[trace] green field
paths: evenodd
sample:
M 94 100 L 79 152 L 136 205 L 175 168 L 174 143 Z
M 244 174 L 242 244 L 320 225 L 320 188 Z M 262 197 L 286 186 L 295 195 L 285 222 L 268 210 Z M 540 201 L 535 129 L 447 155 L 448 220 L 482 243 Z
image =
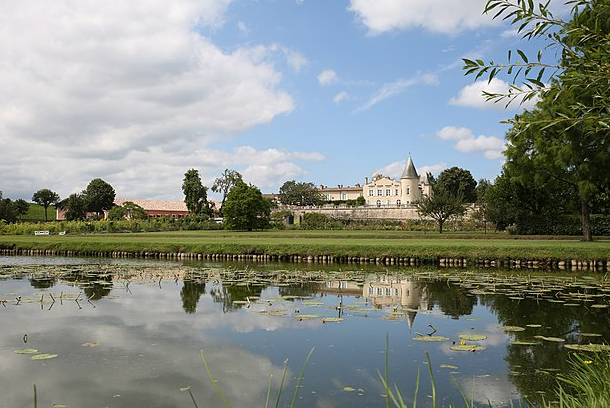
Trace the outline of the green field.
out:
M 515 237 L 498 234 L 479 235 L 467 234 L 439 234 L 392 231 L 284 231 L 272 230 L 257 232 L 199 231 L 129 233 L 74 234 L 42 236 L 24 235 L 0 235 L 0 248 L 37 249 L 49 249 L 61 251 L 98 251 L 155 252 L 174 253 L 179 252 L 211 254 L 313 255 L 376 257 L 412 257 L 429 260 L 445 257 L 473 259 L 501 259 L 610 260 L 610 240 L 606 239 L 589 242 L 583 242 L 574 237 L 557 239 L 528 237 Z
M 30 203 L 29 206 L 29 210 L 27 213 L 20 217 L 20 221 L 44 221 L 45 219 L 44 207 L 38 204 Z M 48 207 L 48 221 L 56 221 L 56 207 L 52 205 Z

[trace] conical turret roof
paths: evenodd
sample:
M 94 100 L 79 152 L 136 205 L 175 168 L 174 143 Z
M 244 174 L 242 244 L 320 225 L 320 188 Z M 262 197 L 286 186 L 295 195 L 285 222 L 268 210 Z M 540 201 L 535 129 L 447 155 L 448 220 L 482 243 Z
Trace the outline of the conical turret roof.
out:
M 412 161 L 411 155 L 410 157 L 409 155 L 407 163 L 401 177 L 401 179 L 419 179 L 419 176 Z

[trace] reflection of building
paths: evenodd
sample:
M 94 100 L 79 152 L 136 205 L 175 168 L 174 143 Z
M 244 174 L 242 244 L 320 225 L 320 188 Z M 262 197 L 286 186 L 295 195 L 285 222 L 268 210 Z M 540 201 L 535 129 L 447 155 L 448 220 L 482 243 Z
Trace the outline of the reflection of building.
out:
M 363 289 L 363 293 L 364 299 L 376 306 L 388 306 L 399 305 L 407 309 L 406 314 L 409 328 L 411 328 L 418 309 L 424 310 L 428 310 L 428 294 L 426 288 L 419 285 L 419 283 L 407 278 L 396 278 L 384 276 L 380 279 L 374 280 L 366 280 Z
M 329 281 L 325 282 L 323 289 L 324 293 L 349 294 L 358 296 L 362 294 L 362 283 L 358 283 L 353 281 L 339 280 L 334 281 Z

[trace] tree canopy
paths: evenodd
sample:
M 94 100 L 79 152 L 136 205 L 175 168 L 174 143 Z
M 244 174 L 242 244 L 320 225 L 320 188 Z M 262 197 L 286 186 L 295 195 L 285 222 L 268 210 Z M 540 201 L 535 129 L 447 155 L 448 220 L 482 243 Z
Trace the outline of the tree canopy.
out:
M 45 214 L 45 221 L 48 221 L 48 207 L 51 205 L 56 205 L 60 200 L 60 196 L 56 193 L 47 188 L 36 191 L 32 197 L 32 201 L 42 206 L 43 206 Z
M 194 169 L 189 169 L 185 174 L 183 179 L 182 190 L 185 196 L 184 201 L 189 212 L 194 215 L 211 215 L 211 209 L 207 197 L 207 187 L 203 186 L 198 170 Z
M 429 196 L 425 196 L 420 200 L 414 203 L 416 207 L 418 214 L 423 217 L 429 217 L 437 221 L 439 234 L 443 232 L 443 227 L 446 221 L 465 215 L 466 209 L 466 205 L 463 194 L 460 190 L 456 195 L 439 184 L 433 185 L 433 194 Z
M 20 199 L 14 201 L 8 198 L 4 198 L 1 190 L 0 193 L 0 220 L 4 220 L 8 223 L 12 223 L 16 221 L 18 217 L 28 212 L 29 207 L 28 203 L 24 200 Z
M 244 181 L 241 174 L 235 170 L 225 169 L 223 173 L 220 177 L 215 179 L 214 183 L 212 186 L 212 191 L 222 194 L 222 199 L 221 204 L 219 210 L 220 216 L 222 216 L 222 212 L 227 196 L 231 189 L 239 183 Z
M 289 205 L 304 206 L 319 205 L 322 201 L 322 194 L 313 182 L 298 182 L 291 180 L 292 181 L 287 181 L 280 187 L 279 194 L 279 200 L 282 204 Z
M 100 217 L 104 210 L 108 210 L 114 206 L 115 192 L 114 188 L 111 185 L 100 178 L 96 178 L 89 183 L 83 193 L 86 204 L 87 211 L 94 212 Z
M 456 167 L 451 167 L 453 168 L 446 169 L 441 172 L 436 183 L 439 188 L 447 191 L 456 196 L 461 192 L 465 202 L 472 203 L 476 202 L 476 188 L 477 184 L 470 171 L 468 170 Z
M 270 227 L 271 202 L 263 197 L 261 191 L 255 186 L 247 184 L 243 182 L 239 182 L 228 194 L 224 209 L 224 225 L 226 229 L 235 230 L 246 230 L 251 231 L 255 229 L 265 229 Z
M 61 202 L 58 205 L 65 210 L 65 217 L 68 221 L 79 220 L 84 220 L 87 215 L 87 202 L 85 196 L 81 194 L 72 194 Z

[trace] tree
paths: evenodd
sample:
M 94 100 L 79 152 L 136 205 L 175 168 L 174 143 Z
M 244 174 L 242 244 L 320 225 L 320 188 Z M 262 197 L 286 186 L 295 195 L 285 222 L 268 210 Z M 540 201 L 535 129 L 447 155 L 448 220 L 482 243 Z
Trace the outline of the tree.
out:
M 87 211 L 94 212 L 97 214 L 98 218 L 101 218 L 103 211 L 108 210 L 114 206 L 115 192 L 114 188 L 111 185 L 100 178 L 96 178 L 91 181 L 83 192 L 83 195 L 86 202 L 86 207 Z
M 297 182 L 293 180 L 291 181 L 287 181 L 280 187 L 279 194 L 279 200 L 282 204 L 289 205 L 304 206 L 319 205 L 322 201 L 322 195 L 318 188 L 312 182 Z
M 446 169 L 441 172 L 436 183 L 440 188 L 449 192 L 456 196 L 461 192 L 465 201 L 469 203 L 473 203 L 476 202 L 476 188 L 477 184 L 469 170 L 456 167 L 451 167 L 453 168 Z
M 608 44 L 608 36 L 610 32 L 610 3 L 606 0 L 570 0 L 565 3 L 572 5 L 571 20 L 565 20 L 555 17 L 549 9 L 549 1 L 544 3 L 534 2 L 530 0 L 488 0 L 484 13 L 495 13 L 494 18 L 510 20 L 525 40 L 543 39 L 546 43 L 545 49 L 553 49 L 559 57 L 557 62 L 549 62 L 544 57 L 543 49 L 538 52 L 535 58 L 530 58 L 521 50 L 509 51 L 506 63 L 486 62 L 478 60 L 463 59 L 466 75 L 473 74 L 478 78 L 486 75 L 489 81 L 503 72 L 512 77 L 512 84 L 507 93 L 484 93 L 488 99 L 496 101 L 507 100 L 507 105 L 516 100 L 526 101 L 551 91 L 558 97 L 564 92 L 586 93 L 590 96 L 584 101 L 575 100 L 570 106 L 570 115 L 557 115 L 538 118 L 544 125 L 560 125 L 567 129 L 577 123 L 585 123 L 593 133 L 606 132 L 610 127 L 608 107 L 610 103 L 610 48 Z M 516 60 L 511 57 L 516 54 Z
M 14 223 L 20 215 L 26 214 L 29 208 L 28 203 L 21 199 L 14 201 L 8 198 L 4 199 L 2 198 L 3 196 L 2 191 L 0 191 L 0 220 L 4 220 L 8 223 Z
M 184 201 L 189 212 L 194 215 L 211 215 L 211 209 L 207 197 L 207 187 L 203 186 L 197 169 L 189 169 L 184 176 L 182 189 L 185 196 Z
M 211 189 L 215 192 L 220 193 L 223 195 L 219 211 L 221 217 L 222 213 L 227 196 L 231 189 L 239 183 L 244 181 L 241 174 L 235 170 L 225 169 L 222 175 L 214 181 L 214 183 Z
M 32 197 L 32 201 L 44 207 L 45 215 L 45 221 L 48 221 L 48 207 L 51 205 L 56 205 L 60 201 L 60 197 L 57 193 L 45 188 L 38 191 L 34 193 Z
M 414 203 L 419 215 L 423 217 L 429 217 L 435 220 L 438 224 L 438 229 L 439 233 L 443 233 L 443 226 L 445 222 L 454 218 L 465 215 L 466 209 L 466 204 L 463 196 L 461 192 L 456 195 L 437 184 L 433 188 L 433 194 L 429 196 L 425 196 L 420 200 Z
M 83 194 L 77 194 L 75 192 L 58 204 L 58 207 L 65 210 L 65 216 L 68 221 L 79 220 L 84 220 L 87 215 L 87 203 L 86 199 Z
M 270 222 L 271 202 L 267 199 L 263 198 L 262 194 L 257 187 L 240 182 L 229 192 L 224 208 L 224 225 L 226 229 L 235 230 L 243 230 L 264 229 L 269 228 Z

